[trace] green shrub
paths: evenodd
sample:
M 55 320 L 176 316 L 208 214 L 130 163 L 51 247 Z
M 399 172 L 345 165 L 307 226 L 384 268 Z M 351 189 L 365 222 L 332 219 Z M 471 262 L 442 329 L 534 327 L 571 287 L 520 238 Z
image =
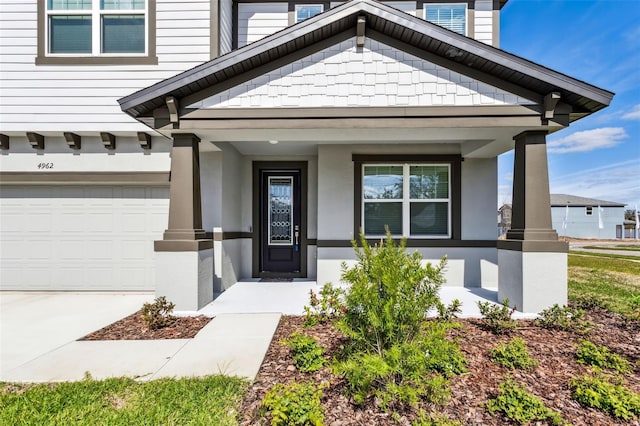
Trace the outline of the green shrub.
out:
M 364 236 L 360 236 L 362 247 L 358 247 L 355 241 L 352 242 L 358 262 L 350 269 L 343 263 L 342 280 L 350 284 L 349 290 L 345 296 L 346 314 L 339 322 L 339 328 L 358 348 L 380 354 L 385 350 L 396 344 L 412 341 L 419 333 L 426 314 L 430 309 L 435 308 L 439 300 L 437 292 L 444 280 L 442 272 L 446 264 L 446 258 L 442 259 L 439 265 L 435 267 L 429 263 L 423 267 L 421 255 L 417 252 L 410 254 L 405 252 L 406 240 L 402 239 L 401 244 L 396 244 L 388 231 L 386 239 L 371 247 Z
M 319 370 L 325 365 L 326 361 L 324 357 L 325 349 L 319 345 L 316 339 L 310 336 L 295 332 L 290 338 L 282 341 L 291 349 L 292 356 L 295 365 L 301 372 L 313 372 Z
M 415 407 L 419 400 L 425 400 L 432 403 L 443 404 L 449 399 L 449 392 L 447 376 L 466 372 L 465 359 L 456 343 L 446 340 L 446 331 L 450 326 L 437 322 L 433 322 L 424 327 L 422 337 L 411 342 L 399 343 L 386 350 L 380 355 L 376 353 L 357 352 L 352 354 L 344 361 L 336 364 L 336 373 L 343 375 L 349 384 L 349 394 L 357 404 L 362 404 L 370 397 L 375 396 L 383 409 L 388 410 L 405 406 Z
M 320 298 L 312 289 L 309 291 L 310 297 L 309 305 L 304 305 L 305 319 L 305 326 L 312 326 L 319 323 L 323 323 L 341 317 L 344 313 L 346 309 L 344 305 L 344 297 L 345 291 L 341 288 L 332 286 L 330 283 L 325 283 L 320 292 Z
M 165 296 L 161 296 L 156 298 L 153 303 L 144 303 L 141 312 L 142 317 L 149 330 L 158 329 L 166 326 L 175 318 L 170 314 L 172 314 L 175 304 L 166 300 Z
M 455 420 L 449 419 L 446 415 L 440 414 L 427 414 L 424 410 L 420 410 L 416 420 L 412 422 L 412 426 L 462 426 L 462 422 Z
M 487 328 L 495 334 L 508 334 L 517 327 L 517 322 L 511 317 L 515 311 L 516 307 L 510 308 L 509 305 L 509 299 L 505 298 L 500 306 L 487 301 L 483 302 L 478 301 L 477 304 L 481 314 L 485 319 Z
M 575 331 L 581 333 L 587 332 L 591 325 L 588 321 L 584 320 L 584 311 L 580 309 L 567 306 L 560 306 L 556 304 L 550 308 L 543 310 L 535 321 L 538 325 L 544 328 L 551 329 L 569 331 Z
M 500 386 L 500 392 L 497 397 L 488 401 L 487 408 L 491 414 L 500 412 L 513 421 L 522 425 L 526 425 L 535 420 L 540 421 L 547 421 L 555 425 L 560 425 L 565 423 L 559 413 L 545 406 L 544 402 L 539 398 L 531 394 L 517 384 L 507 376 L 504 382 Z
M 629 373 L 632 369 L 632 365 L 627 359 L 622 356 L 612 352 L 606 346 L 599 346 L 589 341 L 585 340 L 580 342 L 576 355 L 578 362 L 587 365 L 600 368 L 612 369 L 624 374 Z
M 490 357 L 493 362 L 511 369 L 518 369 L 529 370 L 535 367 L 539 363 L 530 357 L 524 340 L 516 337 L 512 339 L 509 343 L 504 344 L 500 344 L 490 351 Z
M 287 385 L 281 384 L 274 385 L 266 394 L 262 402 L 262 406 L 266 411 L 266 415 L 270 417 L 272 426 L 287 426 L 302 425 L 323 426 L 324 416 L 322 412 L 321 401 L 323 394 L 322 387 L 319 388 L 316 383 L 291 383 Z
M 462 312 L 461 307 L 462 304 L 459 299 L 454 299 L 448 306 L 439 301 L 436 304 L 436 308 L 438 312 L 438 319 L 444 321 L 450 321 L 458 317 L 456 316 Z
M 635 393 L 625 388 L 621 382 L 613 382 L 611 377 L 601 375 L 597 376 L 585 375 L 571 379 L 570 384 L 573 398 L 580 403 L 589 407 L 595 408 L 608 413 L 613 416 L 625 420 L 640 418 L 640 394 Z

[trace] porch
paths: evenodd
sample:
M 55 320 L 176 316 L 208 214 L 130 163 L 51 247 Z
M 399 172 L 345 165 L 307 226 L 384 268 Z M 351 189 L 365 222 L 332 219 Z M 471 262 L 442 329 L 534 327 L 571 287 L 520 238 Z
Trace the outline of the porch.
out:
M 256 279 L 239 281 L 222 293 L 217 294 L 213 301 L 196 312 L 199 314 L 209 316 L 217 316 L 223 314 L 238 314 L 281 313 L 285 315 L 304 315 L 304 306 L 309 304 L 309 291 L 313 290 L 317 295 L 323 286 L 315 281 L 298 279 L 288 282 L 262 282 Z M 442 287 L 439 292 L 440 297 L 443 303 L 448 304 L 456 298 L 462 302 L 462 313 L 458 316 L 462 318 L 481 318 L 477 302 L 489 302 L 498 304 L 498 288 L 465 287 Z M 512 317 L 519 319 L 536 318 L 535 314 L 516 311 Z M 178 311 L 178 315 L 188 315 L 196 313 L 192 311 Z M 429 315 L 435 315 L 431 311 Z

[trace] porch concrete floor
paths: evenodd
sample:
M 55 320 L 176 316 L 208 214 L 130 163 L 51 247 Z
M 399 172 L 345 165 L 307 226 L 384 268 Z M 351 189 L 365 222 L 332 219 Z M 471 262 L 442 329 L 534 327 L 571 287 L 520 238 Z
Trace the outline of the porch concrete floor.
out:
M 309 303 L 309 290 L 319 293 L 322 286 L 315 281 L 297 280 L 290 282 L 259 282 L 255 280 L 238 282 L 224 292 L 220 294 L 210 303 L 196 312 L 177 312 L 178 315 L 187 315 L 200 314 L 210 316 L 216 316 L 222 314 L 275 313 L 281 313 L 285 315 L 304 315 L 304 306 Z M 478 301 L 498 303 L 497 288 L 486 288 L 474 287 L 470 288 L 456 287 L 442 287 L 440 291 L 441 300 L 446 304 L 457 298 L 462 302 L 462 312 L 458 317 L 465 318 L 477 318 L 481 317 L 477 304 Z M 517 312 L 512 317 L 521 319 L 530 318 L 535 318 L 536 314 Z

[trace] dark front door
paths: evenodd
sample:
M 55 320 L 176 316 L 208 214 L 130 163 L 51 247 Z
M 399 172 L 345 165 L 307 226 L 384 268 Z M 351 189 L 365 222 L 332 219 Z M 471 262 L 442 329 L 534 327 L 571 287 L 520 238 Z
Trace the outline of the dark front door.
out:
M 301 276 L 302 233 L 301 178 L 301 169 L 294 169 L 268 170 L 260 170 L 259 186 L 260 190 L 260 240 L 259 244 L 260 250 L 259 268 L 262 275 Z

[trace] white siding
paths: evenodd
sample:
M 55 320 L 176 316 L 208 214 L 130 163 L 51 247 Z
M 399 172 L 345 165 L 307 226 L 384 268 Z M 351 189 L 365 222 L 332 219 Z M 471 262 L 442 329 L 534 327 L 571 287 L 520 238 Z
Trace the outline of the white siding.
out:
M 601 207 L 600 218 L 602 222 L 603 228 L 599 228 L 599 220 L 598 205 L 592 205 L 592 215 L 586 215 L 586 206 L 570 206 L 565 228 L 566 206 L 555 206 L 551 208 L 552 220 L 552 227 L 556 230 L 559 235 L 576 238 L 595 239 L 616 239 L 616 226 L 624 224 L 624 207 Z
M 285 28 L 288 26 L 288 3 L 240 3 L 238 6 L 238 23 L 237 27 L 238 35 L 238 47 L 254 42 Z
M 220 45 L 220 54 L 222 55 L 231 51 L 232 49 L 233 13 L 232 12 L 233 4 L 232 0 L 220 0 L 220 21 L 219 25 L 220 35 L 219 39 Z
M 37 54 L 37 0 L 0 0 L 0 85 L 2 89 L 0 100 L 0 129 L 6 133 L 31 131 L 40 132 L 98 132 L 102 131 L 113 132 L 144 131 L 149 129 L 122 113 L 116 100 L 210 59 L 209 10 L 210 4 L 208 0 L 173 1 L 157 0 L 157 51 L 159 65 L 93 66 L 54 66 L 34 65 Z
M 474 38 L 479 41 L 483 42 L 490 45 L 493 45 L 493 0 L 476 0 L 475 6 L 474 25 Z
M 488 85 L 374 40 L 367 38 L 363 49 L 356 48 L 354 37 L 239 85 L 195 104 L 190 107 L 225 108 L 323 107 L 374 106 L 457 106 L 510 105 L 532 104 L 533 102 Z
M 21 186 L 0 188 L 0 251 L 3 255 L 0 271 L 0 290 L 151 290 L 155 289 L 153 263 L 153 240 L 160 239 L 167 224 L 168 200 L 168 188 L 158 187 L 88 186 Z
M 415 1 L 384 1 L 380 2 L 392 7 L 393 7 L 411 15 L 416 16 L 416 11 L 417 5 Z M 331 2 L 330 5 L 331 8 L 335 7 L 344 3 L 345 2 Z

